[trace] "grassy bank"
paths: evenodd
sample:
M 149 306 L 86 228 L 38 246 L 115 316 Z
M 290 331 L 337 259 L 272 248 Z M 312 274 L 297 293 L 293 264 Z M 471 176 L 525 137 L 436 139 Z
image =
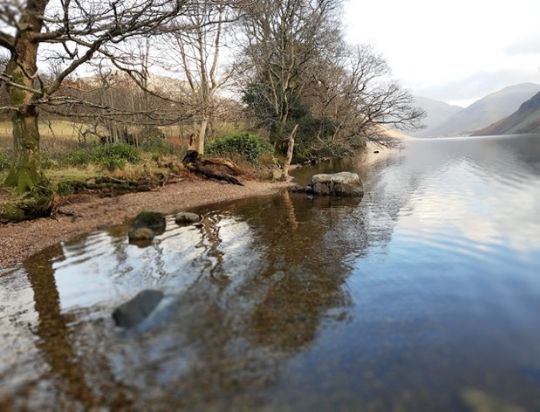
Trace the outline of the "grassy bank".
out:
M 188 148 L 181 138 L 165 136 L 173 134 L 170 127 L 164 137 L 148 137 L 140 140 L 137 146 L 122 143 L 114 144 L 103 144 L 96 138 L 82 141 L 78 138 L 81 125 L 64 121 L 40 122 L 42 162 L 42 170 L 49 181 L 53 190 L 60 195 L 68 195 L 91 191 L 92 193 L 104 191 L 106 195 L 145 190 L 174 180 L 187 174 L 181 162 Z M 258 136 L 245 133 L 233 133 L 224 135 L 208 143 L 208 156 L 224 157 L 234 160 L 239 166 L 244 178 L 264 180 L 272 178 L 272 170 L 275 166 L 273 147 L 265 140 Z M 13 156 L 10 122 L 4 121 L 0 123 L 0 182 L 6 179 Z M 4 189 L 0 200 L 5 200 L 9 192 Z

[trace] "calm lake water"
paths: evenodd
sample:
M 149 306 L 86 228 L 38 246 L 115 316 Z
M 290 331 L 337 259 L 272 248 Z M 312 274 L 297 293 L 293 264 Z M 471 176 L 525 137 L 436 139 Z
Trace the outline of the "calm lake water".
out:
M 200 209 L 205 218 L 203 227 L 177 227 L 170 218 L 167 230 L 147 249 L 127 244 L 126 227 L 118 227 L 60 244 L 0 274 L 0 409 L 81 410 L 90 408 L 151 410 L 378 411 L 540 411 L 540 136 L 490 138 L 410 140 L 401 151 L 366 170 L 358 160 L 320 166 L 327 169 L 359 171 L 365 183 L 366 194 L 362 201 L 319 199 L 285 193 L 274 197 L 252 199 Z M 115 328 L 110 316 L 112 308 L 148 288 L 163 290 L 167 295 L 153 315 L 136 329 L 126 332 Z M 312 170 L 299 170 L 299 181 L 313 174 Z

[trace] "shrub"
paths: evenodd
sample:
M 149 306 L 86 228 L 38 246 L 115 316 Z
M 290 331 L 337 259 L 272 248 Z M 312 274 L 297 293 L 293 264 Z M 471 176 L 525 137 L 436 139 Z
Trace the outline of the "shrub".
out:
M 40 158 L 40 162 L 42 169 L 49 169 L 53 167 L 54 163 L 54 162 L 47 154 L 43 153 L 42 153 Z
M 7 155 L 0 153 L 0 171 L 6 170 L 10 167 L 11 163 L 11 159 Z
M 91 163 L 105 168 L 109 170 L 121 169 L 128 163 L 136 164 L 141 160 L 137 149 L 130 145 L 126 144 L 104 144 L 74 151 L 66 156 L 63 160 L 64 164 L 77 167 L 87 165 Z
M 91 149 L 79 149 L 67 154 L 61 158 L 61 164 L 68 166 L 73 166 L 77 167 L 81 166 L 85 166 L 92 163 L 92 154 Z
M 274 152 L 274 148 L 267 140 L 263 139 L 256 135 L 247 133 L 240 134 L 232 134 L 213 140 L 206 147 L 207 154 L 222 155 L 239 155 L 252 163 L 258 163 L 263 155 L 272 155 Z
M 126 163 L 136 164 L 141 160 L 138 151 L 133 146 L 126 144 L 110 144 L 108 145 L 98 146 L 98 150 L 96 151 L 97 159 L 95 159 L 95 163 L 104 167 L 110 170 L 120 169 L 124 167 Z
M 164 138 L 160 137 L 154 137 L 150 137 L 145 139 L 141 144 L 141 149 L 146 152 L 159 155 L 171 155 L 178 154 L 179 150 L 173 145 Z

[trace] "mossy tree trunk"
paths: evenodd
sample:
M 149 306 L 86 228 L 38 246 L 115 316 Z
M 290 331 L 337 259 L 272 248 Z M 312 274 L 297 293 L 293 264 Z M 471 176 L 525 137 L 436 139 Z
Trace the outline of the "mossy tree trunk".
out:
M 35 81 L 37 70 L 37 60 L 39 43 L 33 37 L 41 32 L 43 24 L 42 16 L 48 3 L 44 0 L 36 0 L 31 3 L 19 22 L 19 29 L 15 38 L 12 50 L 10 50 L 10 60 L 4 73 L 9 80 L 7 84 L 12 115 L 13 141 L 15 158 L 11 169 L 5 182 L 6 186 L 15 187 L 19 193 L 29 192 L 44 182 L 40 168 L 40 151 L 39 146 L 40 138 L 38 126 L 38 111 L 37 104 L 42 95 L 38 85 Z
M 36 217 L 49 215 L 53 207 L 53 194 L 41 173 L 40 166 L 40 152 L 39 145 L 40 137 L 38 127 L 38 106 L 43 95 L 42 85 L 37 76 L 37 62 L 39 43 L 37 38 L 43 27 L 43 17 L 49 0 L 33 0 L 26 2 L 16 26 L 16 36 L 11 36 L 4 34 L 0 39 L 0 43 L 10 51 L 10 59 L 3 74 L 3 79 L 6 84 L 9 97 L 9 108 L 12 113 L 12 127 L 14 151 L 14 162 L 6 180 L 4 184 L 15 188 L 20 195 L 0 205 L 0 222 L 9 221 L 18 221 Z
M 35 106 L 30 105 L 25 107 L 23 112 L 15 112 L 12 117 L 14 152 L 15 156 L 13 165 L 5 182 L 6 186 L 15 187 L 20 194 L 31 190 L 36 186 L 43 183 L 43 179 L 40 168 L 40 158 L 39 145 L 40 137 L 38 127 L 38 114 Z

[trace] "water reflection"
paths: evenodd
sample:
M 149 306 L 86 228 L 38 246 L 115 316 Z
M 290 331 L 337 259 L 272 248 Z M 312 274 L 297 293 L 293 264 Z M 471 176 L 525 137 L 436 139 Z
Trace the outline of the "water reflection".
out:
M 197 210 L 205 216 L 201 226 L 179 227 L 169 218 L 166 231 L 147 249 L 128 244 L 125 227 L 117 227 L 59 245 L 27 261 L 20 270 L 0 275 L 1 326 L 3 342 L 18 342 L 0 355 L 0 407 L 7 405 L 20 409 L 56 404 L 68 409 L 103 407 L 114 409 L 199 410 L 288 410 L 473 410 L 479 401 L 512 405 L 532 410 L 540 408 L 540 325 L 537 314 L 540 309 L 540 224 L 537 213 L 540 205 L 540 146 L 536 137 L 507 139 L 412 141 L 397 155 L 368 170 L 355 161 L 323 167 L 355 169 L 364 175 L 367 196 L 360 202 L 350 199 L 316 199 L 285 193 L 275 197 L 245 200 Z M 137 330 L 124 332 L 115 329 L 110 319 L 112 308 L 146 288 L 162 289 L 167 295 L 157 312 Z

